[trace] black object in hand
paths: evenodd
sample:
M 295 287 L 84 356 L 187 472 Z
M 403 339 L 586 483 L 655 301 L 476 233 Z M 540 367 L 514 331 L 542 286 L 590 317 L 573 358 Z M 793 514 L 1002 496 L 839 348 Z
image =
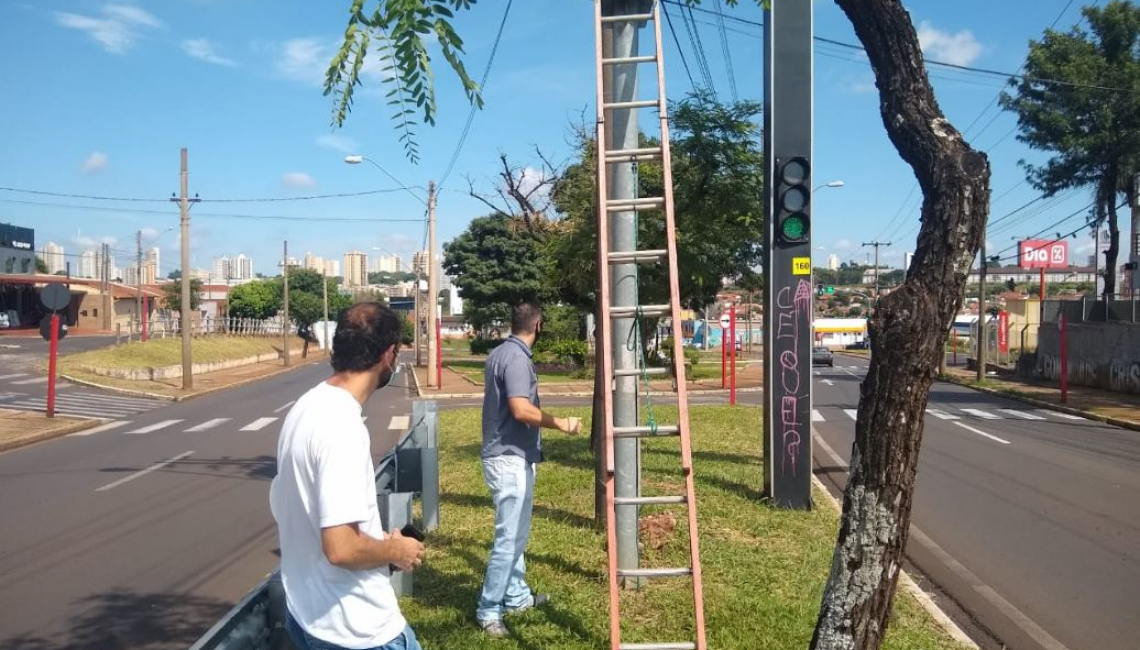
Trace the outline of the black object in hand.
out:
M 424 533 L 411 524 L 406 524 L 399 532 L 405 537 L 413 538 L 421 543 L 423 543 L 425 539 Z M 390 564 L 389 567 L 392 574 L 401 570 L 396 565 Z

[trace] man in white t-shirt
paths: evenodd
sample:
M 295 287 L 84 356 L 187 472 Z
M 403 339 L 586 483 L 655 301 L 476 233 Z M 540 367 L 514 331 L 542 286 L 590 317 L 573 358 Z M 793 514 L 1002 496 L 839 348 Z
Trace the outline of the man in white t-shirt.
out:
M 401 324 L 396 314 L 379 303 L 366 302 L 353 305 L 338 320 L 332 355 L 333 375 L 304 394 L 291 409 L 282 427 L 277 450 L 278 472 L 271 485 L 270 506 L 278 525 L 281 553 L 281 573 L 288 609 L 287 628 L 297 650 L 422 650 L 413 631 L 402 616 L 390 580 L 390 565 L 409 572 L 422 564 L 423 544 L 394 530 L 388 535 L 383 531 L 377 505 L 369 435 L 361 419 L 362 407 L 374 391 L 387 385 L 396 369 Z

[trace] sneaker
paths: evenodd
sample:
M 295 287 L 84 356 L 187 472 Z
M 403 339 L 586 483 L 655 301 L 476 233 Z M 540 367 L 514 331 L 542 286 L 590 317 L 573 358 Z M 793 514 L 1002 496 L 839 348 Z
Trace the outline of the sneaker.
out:
M 480 621 L 479 624 L 483 632 L 488 636 L 492 638 L 505 638 L 510 637 L 511 633 L 501 619 L 495 619 L 494 620 Z
M 511 607 L 504 608 L 505 613 L 514 614 L 527 611 L 532 608 L 542 606 L 550 601 L 550 597 L 548 594 L 536 593 L 531 596 L 531 602 L 520 606 L 511 608 Z

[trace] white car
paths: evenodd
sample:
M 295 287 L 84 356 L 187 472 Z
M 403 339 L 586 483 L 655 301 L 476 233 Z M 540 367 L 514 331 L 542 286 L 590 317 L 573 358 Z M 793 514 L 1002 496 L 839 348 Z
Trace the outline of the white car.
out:
M 6 329 L 11 326 L 8 315 L 4 312 L 0 312 L 0 329 Z

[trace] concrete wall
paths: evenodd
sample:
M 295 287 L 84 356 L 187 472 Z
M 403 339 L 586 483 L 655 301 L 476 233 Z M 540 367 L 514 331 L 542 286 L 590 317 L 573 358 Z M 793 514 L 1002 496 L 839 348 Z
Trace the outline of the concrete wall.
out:
M 1104 388 L 1115 391 L 1140 394 L 1140 324 L 1124 322 L 1087 322 L 1068 324 L 1068 377 L 1071 384 Z M 1060 353 L 1059 332 L 1056 324 L 1048 323 L 1041 326 L 1036 369 L 1037 375 L 1056 380 L 1060 379 Z

